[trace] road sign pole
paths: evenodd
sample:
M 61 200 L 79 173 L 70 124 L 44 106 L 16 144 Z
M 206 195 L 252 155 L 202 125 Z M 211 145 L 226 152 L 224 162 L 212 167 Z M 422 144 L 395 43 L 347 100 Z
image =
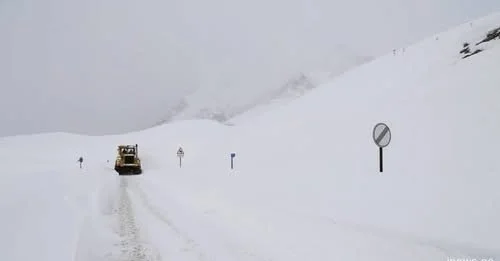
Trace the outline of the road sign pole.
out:
M 179 157 L 179 166 L 181 169 L 182 165 L 182 157 L 184 156 L 184 152 L 182 148 L 180 147 L 177 152 L 177 156 Z
M 383 172 L 383 149 L 381 146 L 379 149 L 379 156 L 380 172 Z
M 383 148 L 389 145 L 389 144 L 391 140 L 391 132 L 389 128 L 386 124 L 382 123 L 377 123 L 379 124 L 376 124 L 373 130 L 373 139 L 375 143 L 379 148 L 379 170 L 382 174 L 383 170 Z
M 235 153 L 231 153 L 230 157 L 231 155 L 231 169 L 233 169 L 233 160 L 235 156 Z

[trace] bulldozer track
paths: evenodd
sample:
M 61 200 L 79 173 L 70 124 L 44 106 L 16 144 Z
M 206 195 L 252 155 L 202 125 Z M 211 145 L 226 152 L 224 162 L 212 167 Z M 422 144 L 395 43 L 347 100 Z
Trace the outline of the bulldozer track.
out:
M 121 253 L 119 261 L 162 261 L 161 257 L 155 249 L 150 245 L 142 241 L 140 228 L 137 224 L 128 192 L 128 180 L 125 178 L 120 178 L 120 187 L 118 211 L 120 244 Z
M 182 260 L 192 260 L 207 261 L 216 260 L 217 253 L 211 253 L 211 249 L 205 249 L 178 224 L 169 214 L 168 209 L 154 205 L 154 202 L 150 201 L 149 195 L 141 186 L 142 179 L 136 176 L 119 176 L 96 190 L 93 200 L 95 204 L 95 213 L 90 213 L 84 222 L 75 250 L 74 261 L 145 261 Z M 232 256 L 237 256 L 236 260 L 265 260 L 239 246 L 233 242 L 227 242 L 227 249 Z M 154 237 L 150 238 L 150 234 L 164 233 L 167 238 L 166 242 L 156 241 L 151 241 Z M 153 226 L 154 231 L 142 226 L 146 220 L 159 221 L 158 226 Z

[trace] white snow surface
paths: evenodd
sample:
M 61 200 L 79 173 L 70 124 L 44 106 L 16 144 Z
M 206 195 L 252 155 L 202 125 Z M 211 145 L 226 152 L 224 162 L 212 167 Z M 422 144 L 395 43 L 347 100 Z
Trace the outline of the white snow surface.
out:
M 2 160 L 0 260 L 76 261 L 125 260 L 391 260 L 500 260 L 500 210 L 500 163 L 497 152 L 500 145 L 500 72 L 500 40 L 488 42 L 481 53 L 462 60 L 459 52 L 464 41 L 480 41 L 487 31 L 500 25 L 500 14 L 495 14 L 436 36 L 352 70 L 294 100 L 268 110 L 242 115 L 234 126 L 225 126 L 209 120 L 188 120 L 159 126 L 143 131 L 118 135 L 93 137 L 62 133 L 0 138 L 0 156 Z M 137 144 L 145 172 L 138 176 L 118 176 L 112 168 L 117 144 Z M 384 172 L 378 172 L 378 150 L 371 137 L 372 127 L 379 122 L 386 122 L 391 129 L 392 141 L 384 150 Z M 181 145 L 185 155 L 180 168 L 176 152 Z M 235 152 L 234 169 L 230 169 L 230 154 Z M 76 159 L 84 156 L 83 168 L 79 169 Z

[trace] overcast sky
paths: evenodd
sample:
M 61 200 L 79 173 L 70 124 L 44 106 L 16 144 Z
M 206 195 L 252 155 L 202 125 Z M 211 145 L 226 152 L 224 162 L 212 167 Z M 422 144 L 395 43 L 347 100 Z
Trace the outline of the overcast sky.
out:
M 105 125 L 110 117 L 120 118 L 124 109 L 132 110 L 130 105 L 111 102 L 127 100 L 136 102 L 147 109 L 158 110 L 196 88 L 239 88 L 243 89 L 260 88 L 281 83 L 296 72 L 318 70 L 330 71 L 342 59 L 380 55 L 456 25 L 500 10 L 500 0 L 348 0 L 257 0 L 247 1 L 225 0 L 177 0 L 173 1 L 151 0 L 44 0 L 0 0 L 0 86 L 2 93 L 0 100 L 0 120 L 11 129 L 49 128 L 71 125 L 81 129 L 83 115 L 101 115 L 99 122 Z M 130 111 L 128 115 L 144 116 Z

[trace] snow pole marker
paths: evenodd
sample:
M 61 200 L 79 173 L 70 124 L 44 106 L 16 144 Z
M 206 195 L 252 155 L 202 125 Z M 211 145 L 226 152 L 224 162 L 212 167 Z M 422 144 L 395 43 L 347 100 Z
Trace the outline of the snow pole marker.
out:
M 177 155 L 179 159 L 179 166 L 181 169 L 182 165 L 182 159 L 184 156 L 184 152 L 182 148 L 180 146 L 177 152 Z
M 230 155 L 231 159 L 231 169 L 233 169 L 233 160 L 236 154 L 235 153 L 231 153 Z
M 80 170 L 82 168 L 83 158 L 84 157 L 78 157 L 80 158 L 76 161 L 79 162 Z

